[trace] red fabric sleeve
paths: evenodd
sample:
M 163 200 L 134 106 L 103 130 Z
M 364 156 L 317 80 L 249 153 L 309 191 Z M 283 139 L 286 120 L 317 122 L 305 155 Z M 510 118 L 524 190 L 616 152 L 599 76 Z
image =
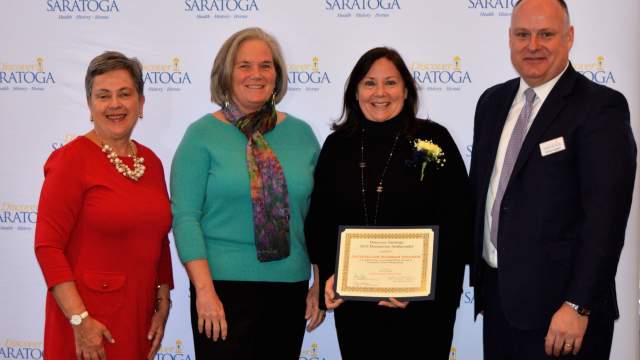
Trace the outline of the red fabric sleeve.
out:
M 168 284 L 170 289 L 174 288 L 170 250 L 169 241 L 168 237 L 164 238 L 162 247 L 161 254 L 159 261 L 158 268 L 158 284 Z
M 44 169 L 45 178 L 41 192 L 38 207 L 38 214 L 35 233 L 35 253 L 49 289 L 60 283 L 75 280 L 65 252 L 66 246 L 76 222 L 80 210 L 82 206 L 85 188 L 81 157 L 72 149 L 64 147 L 52 154 L 45 164 Z
M 158 265 L 158 284 L 168 284 L 170 289 L 173 289 L 174 287 L 172 272 L 172 267 L 170 251 L 170 243 L 167 235 L 163 240 L 162 248 L 160 257 Z M 163 188 L 168 200 L 169 196 L 168 193 L 165 179 L 164 174 L 164 169 L 161 162 L 159 158 L 152 153 L 155 158 L 156 158 L 159 165 Z

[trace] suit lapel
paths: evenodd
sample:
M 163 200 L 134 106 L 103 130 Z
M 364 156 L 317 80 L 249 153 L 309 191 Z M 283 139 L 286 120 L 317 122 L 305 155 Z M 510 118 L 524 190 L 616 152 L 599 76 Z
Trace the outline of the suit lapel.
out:
M 540 141 L 546 130 L 556 119 L 561 110 L 566 106 L 566 98 L 572 91 L 577 76 L 579 76 L 569 63 L 569 67 L 558 81 L 545 100 L 537 114 L 524 140 L 524 142 L 520 151 L 512 173 L 512 177 L 519 172 L 530 157 Z

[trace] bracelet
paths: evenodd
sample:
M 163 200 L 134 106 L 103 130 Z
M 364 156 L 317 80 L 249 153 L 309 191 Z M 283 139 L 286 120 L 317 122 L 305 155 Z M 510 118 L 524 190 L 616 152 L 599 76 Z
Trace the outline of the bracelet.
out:
M 165 300 L 169 302 L 169 309 L 173 308 L 172 307 L 172 300 L 170 298 L 162 297 L 158 297 L 156 300 L 156 302 L 161 302 L 159 301 Z

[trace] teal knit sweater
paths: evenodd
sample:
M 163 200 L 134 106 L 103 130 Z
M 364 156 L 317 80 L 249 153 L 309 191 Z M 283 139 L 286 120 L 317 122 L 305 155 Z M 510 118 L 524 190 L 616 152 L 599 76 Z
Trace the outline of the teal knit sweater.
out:
M 281 163 L 289 191 L 291 255 L 283 260 L 268 262 L 258 262 L 256 253 L 251 196 L 246 160 L 246 138 L 235 126 L 223 122 L 207 114 L 189 126 L 176 152 L 172 163 L 170 184 L 173 215 L 173 233 L 180 258 L 183 263 L 198 259 L 207 259 L 214 280 L 293 282 L 307 280 L 311 271 L 305 244 L 303 227 L 313 183 L 313 173 L 319 150 L 319 145 L 309 125 L 294 116 L 289 115 L 271 131 L 265 137 Z

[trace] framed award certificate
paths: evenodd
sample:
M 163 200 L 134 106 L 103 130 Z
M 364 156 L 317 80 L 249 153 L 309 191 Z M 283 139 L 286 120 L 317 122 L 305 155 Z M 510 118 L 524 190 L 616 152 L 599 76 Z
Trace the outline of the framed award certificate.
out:
M 397 227 L 341 226 L 339 235 L 335 277 L 335 289 L 337 297 L 345 299 L 375 301 L 384 300 L 392 297 L 407 301 L 412 300 L 433 300 L 435 296 L 435 279 L 437 259 L 438 226 Z

